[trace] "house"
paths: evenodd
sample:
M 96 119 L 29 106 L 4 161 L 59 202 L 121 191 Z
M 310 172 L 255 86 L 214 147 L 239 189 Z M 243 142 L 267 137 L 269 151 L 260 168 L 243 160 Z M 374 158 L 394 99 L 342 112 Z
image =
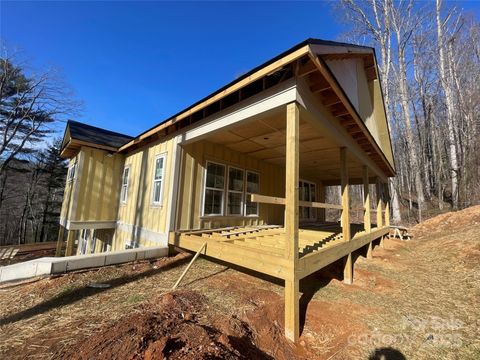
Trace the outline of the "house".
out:
M 343 260 L 345 283 L 353 280 L 353 253 L 363 249 L 371 256 L 373 242 L 382 240 L 389 232 L 389 201 L 387 180 L 395 174 L 392 150 L 374 48 L 329 41 L 308 39 L 254 69 L 215 92 L 134 138 L 71 121 L 67 124 L 61 155 L 70 160 L 68 176 L 60 222 L 59 242 L 67 239 L 67 255 L 71 255 L 76 241 L 78 254 L 158 245 L 175 246 L 195 252 L 201 249 L 203 255 L 285 280 L 285 334 L 294 341 L 299 338 L 299 280 L 337 260 Z M 364 184 L 364 223 L 352 224 L 350 220 L 349 184 Z M 341 204 L 325 204 L 325 187 L 341 185 Z M 341 223 L 325 223 L 325 212 L 328 208 L 341 214 Z M 368 184 L 376 184 L 375 204 L 371 204 Z

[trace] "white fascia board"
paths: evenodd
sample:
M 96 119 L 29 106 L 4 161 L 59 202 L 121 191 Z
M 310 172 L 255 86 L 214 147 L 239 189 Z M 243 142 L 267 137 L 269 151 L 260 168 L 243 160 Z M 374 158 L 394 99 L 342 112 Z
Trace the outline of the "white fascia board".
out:
M 295 101 L 297 96 L 296 85 L 296 80 L 292 78 L 257 95 L 240 103 L 241 106 L 225 114 L 215 114 L 205 119 L 201 124 L 194 128 L 186 131 L 181 137 L 180 143 L 184 145 L 194 141 L 198 141 L 216 131 L 223 130 L 245 120 L 265 112 L 289 103 Z

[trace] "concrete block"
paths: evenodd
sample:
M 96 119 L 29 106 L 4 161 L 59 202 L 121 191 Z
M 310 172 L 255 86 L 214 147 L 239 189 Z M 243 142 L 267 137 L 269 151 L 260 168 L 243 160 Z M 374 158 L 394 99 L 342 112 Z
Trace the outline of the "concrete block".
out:
M 105 254 L 96 254 L 92 255 L 81 255 L 66 257 L 64 258 L 67 262 L 66 271 L 70 271 L 89 268 L 96 267 L 100 267 L 105 265 Z
M 144 248 L 145 253 L 145 257 L 143 258 L 147 259 L 163 257 L 168 256 L 168 247 L 154 247 L 152 248 Z
M 25 262 L 1 267 L 0 282 L 2 282 L 17 280 L 24 279 L 36 276 L 37 266 L 37 262 L 34 260 Z
M 110 265 L 123 263 L 128 262 L 135 261 L 136 257 L 136 251 L 134 251 L 138 249 L 134 249 L 130 250 L 126 250 L 114 252 L 106 253 L 105 256 L 105 265 Z
M 135 249 L 137 250 L 136 255 L 136 260 L 141 260 L 145 259 L 145 252 L 143 248 L 138 248 L 140 249 Z

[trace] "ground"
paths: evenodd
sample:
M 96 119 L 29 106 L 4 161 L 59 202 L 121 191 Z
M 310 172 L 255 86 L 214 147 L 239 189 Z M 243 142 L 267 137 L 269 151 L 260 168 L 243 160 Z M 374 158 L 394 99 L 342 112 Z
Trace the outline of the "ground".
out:
M 375 246 L 373 259 L 356 258 L 354 285 L 343 285 L 338 267 L 334 265 L 301 282 L 302 334 L 298 344 L 293 344 L 283 338 L 283 283 L 267 278 L 261 278 L 200 258 L 174 293 L 169 290 L 192 257 L 187 253 L 156 261 L 108 267 L 92 271 L 72 273 L 0 290 L 0 358 L 115 359 L 296 359 L 382 359 L 433 359 L 480 359 L 480 207 L 473 207 L 460 212 L 441 215 L 414 227 L 412 241 L 387 240 L 385 249 Z M 91 283 L 109 283 L 109 288 L 90 288 Z

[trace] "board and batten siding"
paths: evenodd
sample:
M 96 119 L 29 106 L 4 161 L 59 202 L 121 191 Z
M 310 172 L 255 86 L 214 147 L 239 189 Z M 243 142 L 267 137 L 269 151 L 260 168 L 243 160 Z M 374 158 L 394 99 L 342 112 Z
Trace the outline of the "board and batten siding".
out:
M 123 167 L 124 156 L 120 154 L 112 154 L 106 151 L 87 147 L 82 147 L 78 154 L 70 160 L 69 167 L 76 162 L 77 166 L 75 176 L 72 182 L 67 179 L 61 213 L 61 218 L 72 222 L 95 221 L 115 221 L 117 216 L 118 199 L 120 174 Z
M 222 145 L 203 140 L 183 146 L 182 164 L 180 174 L 181 180 L 179 188 L 177 212 L 177 230 L 205 229 L 232 226 L 242 226 L 268 224 L 282 225 L 284 221 L 284 207 L 267 204 L 259 204 L 259 216 L 203 216 L 203 204 L 205 173 L 206 163 L 210 161 L 259 173 L 259 194 L 280 197 L 285 197 L 285 171 L 284 167 L 269 163 L 232 150 Z M 310 179 L 304 179 L 317 183 L 317 198 L 323 198 L 323 188 L 320 182 Z
M 117 201 L 118 209 L 117 224 L 113 241 L 113 250 L 123 250 L 126 245 L 137 246 L 151 246 L 166 245 L 168 241 L 168 229 L 167 222 L 169 218 L 170 206 L 170 191 L 175 177 L 173 166 L 173 152 L 175 141 L 174 136 L 165 140 L 163 139 L 130 153 L 126 154 L 124 165 L 121 170 L 120 179 L 121 180 L 124 167 L 129 167 L 128 193 L 126 202 Z M 153 204 L 153 184 L 155 160 L 160 155 L 165 155 L 161 200 L 160 204 Z

